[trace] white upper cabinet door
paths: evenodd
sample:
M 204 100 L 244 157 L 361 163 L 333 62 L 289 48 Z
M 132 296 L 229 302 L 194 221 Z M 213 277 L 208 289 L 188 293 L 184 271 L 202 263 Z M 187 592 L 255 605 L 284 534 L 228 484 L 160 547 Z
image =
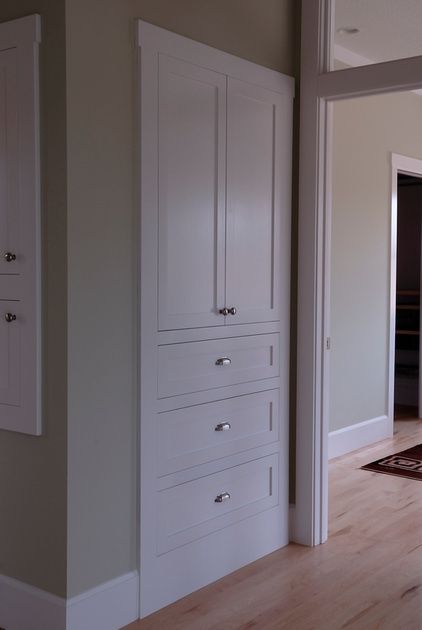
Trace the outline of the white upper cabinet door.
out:
M 0 51 L 0 274 L 13 274 L 18 273 L 20 258 L 19 253 L 20 249 L 19 236 L 18 177 L 18 114 L 17 91 L 17 48 Z
M 291 140 L 288 132 L 291 127 L 291 98 L 270 90 L 230 78 L 228 84 L 227 171 L 227 230 L 226 253 L 226 307 L 236 310 L 226 318 L 228 324 L 273 321 L 280 319 L 280 245 L 281 237 L 289 242 L 290 234 L 281 234 L 281 212 L 289 213 L 289 207 L 282 208 L 282 188 L 284 184 L 290 192 L 290 161 Z M 283 165 L 283 153 L 289 157 Z
M 225 175 L 226 125 L 226 76 L 180 60 L 159 55 L 159 117 L 158 121 L 159 149 L 159 330 L 224 325 L 224 317 L 218 313 L 224 306 Z

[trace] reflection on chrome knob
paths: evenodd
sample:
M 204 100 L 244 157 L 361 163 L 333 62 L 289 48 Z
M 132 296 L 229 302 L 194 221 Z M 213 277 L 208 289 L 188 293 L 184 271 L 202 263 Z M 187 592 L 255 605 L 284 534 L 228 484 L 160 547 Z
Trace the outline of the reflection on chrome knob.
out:
M 229 309 L 227 307 L 223 307 L 225 308 L 219 309 L 219 314 L 226 316 L 229 314 Z
M 224 357 L 216 360 L 215 365 L 220 366 L 229 366 L 231 363 L 231 359 L 227 358 L 228 357 Z
M 229 314 L 233 315 L 236 315 L 237 309 L 234 307 L 231 307 L 229 310 L 228 308 Z
M 16 320 L 16 315 L 11 313 L 6 313 L 5 316 L 5 321 L 9 323 Z
M 4 256 L 4 257 L 7 262 L 11 262 L 16 260 L 16 255 L 10 252 L 6 252 Z
M 227 431 L 231 429 L 231 427 L 230 423 L 226 422 L 221 423 L 217 424 L 214 430 L 218 432 L 225 431 Z
M 229 499 L 230 499 L 230 495 L 228 492 L 224 492 L 216 496 L 215 501 L 217 503 L 221 503 Z

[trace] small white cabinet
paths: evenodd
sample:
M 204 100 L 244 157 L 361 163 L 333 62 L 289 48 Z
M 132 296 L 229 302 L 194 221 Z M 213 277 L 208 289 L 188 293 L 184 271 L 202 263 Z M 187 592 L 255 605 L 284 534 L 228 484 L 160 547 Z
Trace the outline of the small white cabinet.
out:
M 140 189 L 141 193 L 140 320 L 141 493 L 140 502 L 141 617 L 288 543 L 288 407 L 291 151 L 293 79 L 150 25 L 139 22 Z
M 39 435 L 41 431 L 41 247 L 39 143 L 38 47 L 40 40 L 40 16 L 34 15 L 0 24 L 0 429 Z

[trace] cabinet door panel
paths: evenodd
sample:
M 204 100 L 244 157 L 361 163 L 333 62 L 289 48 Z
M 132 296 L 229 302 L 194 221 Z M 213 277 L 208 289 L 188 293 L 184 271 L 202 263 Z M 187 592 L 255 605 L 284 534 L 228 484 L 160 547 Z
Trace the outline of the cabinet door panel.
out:
M 18 115 L 17 92 L 17 63 L 16 59 L 17 48 L 0 51 L 0 274 L 13 274 L 18 273 L 20 245 L 18 241 L 18 226 L 19 222 L 18 203 L 18 128 L 17 119 Z M 5 257 L 6 252 L 14 254 L 17 258 L 8 262 Z
M 284 118 L 289 109 L 288 99 L 277 93 L 230 78 L 228 84 L 227 171 L 227 203 L 226 306 L 236 308 L 236 314 L 227 317 L 227 324 L 232 324 L 278 320 L 280 315 L 279 305 L 280 223 L 281 202 L 280 189 L 282 180 L 289 177 L 290 169 L 284 176 L 280 159 L 283 142 L 283 130 L 289 122 Z
M 16 406 L 20 404 L 20 388 L 19 384 L 20 370 L 20 313 L 19 302 L 0 300 L 0 405 L 12 405 Z M 6 315 L 16 317 L 16 320 L 6 321 Z
M 159 60 L 159 306 L 159 330 L 224 325 L 224 317 L 217 312 L 224 304 L 224 240 L 226 77 L 190 63 L 160 55 Z

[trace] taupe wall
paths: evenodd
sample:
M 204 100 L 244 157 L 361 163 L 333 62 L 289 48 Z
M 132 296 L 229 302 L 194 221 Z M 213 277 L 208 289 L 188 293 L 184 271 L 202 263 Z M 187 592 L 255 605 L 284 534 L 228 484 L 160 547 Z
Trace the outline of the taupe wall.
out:
M 69 443 L 68 592 L 71 596 L 136 567 L 137 446 L 136 369 L 137 336 L 136 331 L 136 178 L 134 170 L 136 112 L 134 107 L 135 66 L 134 19 L 139 18 L 288 74 L 294 71 L 294 0 L 85 0 L 67 0 L 68 139 L 68 169 L 69 395 Z
M 377 96 L 335 103 L 334 110 L 333 201 L 332 250 L 332 333 L 330 411 L 330 431 L 387 414 L 388 324 L 390 270 L 389 256 L 391 201 L 391 151 L 422 159 L 422 97 L 410 93 Z
M 44 308 L 44 390 L 43 437 L 31 437 L 0 430 L 0 572 L 61 596 L 66 595 L 66 529 L 67 525 L 66 452 L 66 299 L 66 128 L 65 23 L 65 0 L 2 0 L 0 4 L 0 22 L 36 13 L 42 14 L 41 76 L 42 176 L 43 256 Z

